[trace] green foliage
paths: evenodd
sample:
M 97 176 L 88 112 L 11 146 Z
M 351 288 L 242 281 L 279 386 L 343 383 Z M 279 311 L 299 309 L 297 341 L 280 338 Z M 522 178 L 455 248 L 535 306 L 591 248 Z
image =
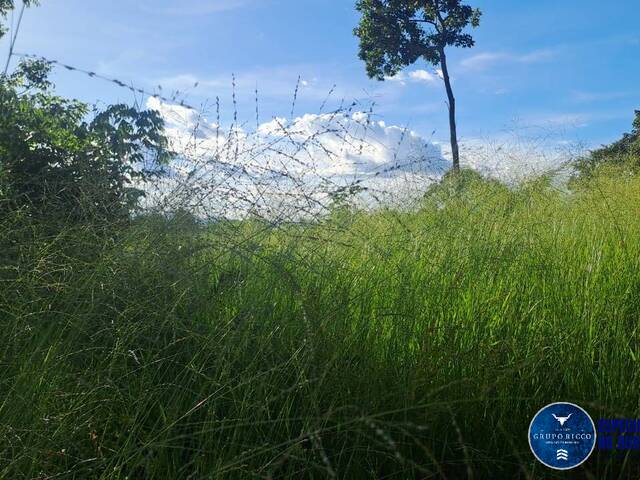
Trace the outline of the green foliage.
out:
M 429 187 L 425 193 L 425 199 L 429 201 L 445 202 L 462 194 L 468 194 L 470 191 L 472 195 L 481 187 L 491 186 L 496 192 L 508 188 L 503 184 L 497 180 L 486 178 L 476 171 L 471 169 L 463 169 L 456 173 L 450 171 L 445 174 L 441 181 L 435 183 Z
M 640 168 L 640 110 L 636 110 L 633 125 L 633 130 L 629 133 L 625 133 L 621 139 L 607 146 L 595 150 L 576 164 L 579 174 L 583 177 L 589 178 L 597 169 L 605 167 L 620 167 L 635 172 Z
M 385 76 L 392 76 L 405 67 L 412 64 L 421 58 L 430 63 L 437 65 L 441 63 L 444 50 L 447 46 L 470 48 L 475 44 L 472 36 L 464 31 L 468 26 L 477 27 L 480 21 L 481 12 L 457 0 L 357 0 L 356 8 L 362 14 L 359 26 L 353 31 L 360 39 L 359 57 L 365 61 L 368 75 L 372 78 L 383 80 Z
M 110 219 L 126 217 L 136 206 L 143 192 L 139 187 L 140 183 L 162 172 L 160 167 L 170 159 L 161 117 L 155 111 L 140 111 L 125 105 L 112 105 L 101 111 L 90 111 L 86 104 L 57 96 L 52 93 L 47 77 L 49 68 L 45 62 L 28 62 L 20 65 L 16 72 L 0 81 L 0 109 L 3 113 L 0 119 L 0 190 L 5 208 L 28 208 L 31 214 L 49 217 L 61 216 L 78 219 Z
M 359 57 L 364 60 L 369 77 L 384 80 L 385 76 L 393 76 L 405 67 L 421 59 L 434 65 L 440 65 L 448 100 L 450 137 L 454 173 L 460 171 L 460 163 L 456 121 L 456 103 L 450 78 L 445 49 L 450 45 L 468 49 L 474 45 L 474 39 L 465 30 L 468 26 L 475 27 L 479 26 L 481 14 L 480 9 L 474 9 L 458 0 L 357 0 L 356 7 L 362 14 L 360 22 L 354 33 L 360 40 Z
M 256 222 L 229 222 L 200 227 L 187 217 L 139 217 L 115 237 L 77 226 L 16 244 L 0 272 L 0 454 L 0 478 L 154 479 L 453 478 L 562 478 L 533 459 L 525 434 L 532 416 L 543 405 L 560 399 L 584 405 L 593 417 L 639 418 L 638 394 L 640 347 L 640 177 L 596 177 L 597 187 L 565 196 L 542 184 L 510 189 L 463 171 L 444 182 L 453 186 L 426 198 L 420 212 L 361 212 L 350 221 L 272 228 Z M 575 478 L 638 478 L 639 461 L 598 451 L 575 472 Z M 34 225 L 33 219 L 0 216 L 0 243 L 8 246 Z
M 555 191 L 545 179 L 514 189 L 463 170 L 430 189 L 419 211 L 353 212 L 346 201 L 357 188 L 335 194 L 333 214 L 323 222 L 275 227 L 256 220 L 202 224 L 187 211 L 170 217 L 140 215 L 126 222 L 141 193 L 136 183 L 152 177 L 169 157 L 159 116 L 120 105 L 92 112 L 86 104 L 53 95 L 45 63 L 28 63 L 0 82 L 0 409 L 0 478 L 124 479 L 475 478 L 561 478 L 532 459 L 525 435 L 532 415 L 543 405 L 560 399 L 585 405 L 593 417 L 640 417 L 637 388 L 640 377 L 640 177 L 593 174 L 589 187 L 567 196 Z M 597 452 L 575 472 L 577 478 L 638 478 L 640 460 Z M 640 115 L 631 133 L 609 148 L 603 158 L 636 156 Z M 47 227 L 55 216 L 66 216 L 54 231 Z M 431 3 L 397 2 L 407 10 Z M 432 4 L 454 8 L 458 1 Z

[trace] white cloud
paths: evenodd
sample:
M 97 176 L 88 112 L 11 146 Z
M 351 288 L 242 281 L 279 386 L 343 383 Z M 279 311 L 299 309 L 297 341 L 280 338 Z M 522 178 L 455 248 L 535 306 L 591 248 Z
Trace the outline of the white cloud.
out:
M 624 120 L 628 120 L 630 116 L 628 110 L 623 109 L 618 111 L 614 110 L 605 112 L 592 111 L 588 112 L 544 112 L 526 115 L 517 120 L 518 127 L 522 129 L 537 130 L 543 131 L 549 133 L 556 132 L 563 135 L 569 132 L 603 122 Z
M 431 83 L 437 81 L 437 76 L 425 70 L 419 69 L 421 70 L 416 70 L 409 73 L 409 78 L 416 82 L 422 82 Z
M 330 205 L 333 194 L 355 187 L 362 190 L 354 199 L 360 206 L 371 208 L 381 205 L 409 208 L 419 201 L 427 187 L 442 177 L 450 166 L 448 147 L 428 142 L 415 132 L 380 121 L 374 121 L 368 113 L 358 112 L 350 114 L 343 112 L 304 115 L 291 120 L 276 118 L 261 124 L 252 133 L 241 128 L 223 128 L 202 118 L 199 113 L 183 107 L 165 104 L 152 97 L 148 102 L 149 107 L 160 111 L 167 124 L 167 132 L 173 148 L 180 155 L 169 165 L 171 176 L 149 193 L 149 203 L 166 209 L 187 208 L 206 218 L 230 217 L 241 218 L 251 213 L 276 221 L 293 220 L 320 214 Z M 488 142 L 468 141 L 462 144 L 462 165 L 507 182 L 518 181 L 530 175 L 541 173 L 562 164 L 562 155 L 552 155 L 530 142 L 492 144 Z
M 551 60 L 556 56 L 557 52 L 551 49 L 541 49 L 543 50 L 538 50 L 522 55 L 515 55 L 515 60 L 518 62 L 527 64 L 534 63 L 542 62 L 546 61 Z
M 482 69 L 487 67 L 501 60 L 508 58 L 508 54 L 492 52 L 494 53 L 487 52 L 476 54 L 461 61 L 461 66 L 468 69 Z
M 590 116 L 587 114 L 577 113 L 569 113 L 565 114 L 561 114 L 548 116 L 548 117 L 543 119 L 543 121 L 553 126 L 570 127 L 580 128 L 587 127 L 589 123 Z
M 384 76 L 384 80 L 387 81 L 392 82 L 396 82 L 402 85 L 406 85 L 407 76 L 404 72 L 400 72 L 395 75 L 391 76 Z
M 183 107 L 165 104 L 152 97 L 147 106 L 159 111 L 166 121 L 172 148 L 181 155 L 170 165 L 171 176 L 149 196 L 151 201 L 166 208 L 187 207 L 206 217 L 241 217 L 251 212 L 273 219 L 293 219 L 301 215 L 318 214 L 329 206 L 332 194 L 353 187 L 365 189 L 358 197 L 362 205 L 369 206 L 383 202 L 408 205 L 412 199 L 417 199 L 427 186 L 439 178 L 448 168 L 449 162 L 442 157 L 439 147 L 427 142 L 414 132 L 371 119 L 369 114 L 360 112 L 349 114 L 343 112 L 320 114 L 307 114 L 292 120 L 277 118 L 259 125 L 253 133 L 240 128 L 223 130 L 201 118 L 198 113 Z
M 438 83 L 439 77 L 442 78 L 442 74 L 441 70 L 437 70 L 435 75 L 423 69 L 417 69 L 406 73 L 404 72 L 400 72 L 393 76 L 385 76 L 385 81 L 396 82 L 404 86 L 409 82 L 418 83 Z
M 571 100 L 577 103 L 588 103 L 609 101 L 618 99 L 627 98 L 633 96 L 632 91 L 620 91 L 600 92 L 578 91 L 572 91 L 569 96 Z
M 521 119 L 521 125 L 524 127 L 545 128 L 549 129 L 558 128 L 583 128 L 588 126 L 593 117 L 593 115 L 585 113 L 572 113 L 555 113 L 531 115 Z
M 484 52 L 473 55 L 461 61 L 459 65 L 469 70 L 481 70 L 486 69 L 500 63 L 505 63 L 507 62 L 525 64 L 531 64 L 546 61 L 554 58 L 556 54 L 555 50 L 544 49 L 521 54 L 502 52 Z

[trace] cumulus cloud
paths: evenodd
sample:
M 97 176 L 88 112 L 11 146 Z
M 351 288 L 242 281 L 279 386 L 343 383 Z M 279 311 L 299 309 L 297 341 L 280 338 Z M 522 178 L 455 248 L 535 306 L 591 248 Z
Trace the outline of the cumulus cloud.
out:
M 364 208 L 374 208 L 380 205 L 409 208 L 419 200 L 428 186 L 439 180 L 450 167 L 448 147 L 427 141 L 415 132 L 374 119 L 370 113 L 343 111 L 321 114 L 307 114 L 291 119 L 277 117 L 260 124 L 251 132 L 234 125 L 225 128 L 207 120 L 194 110 L 164 103 L 152 97 L 148 102 L 149 108 L 158 110 L 165 120 L 172 149 L 179 154 L 169 167 L 169 176 L 149 189 L 148 201 L 154 206 L 166 209 L 187 208 L 206 218 L 242 218 L 253 214 L 275 221 L 288 221 L 322 214 L 340 197 L 350 192 L 350 200 Z M 462 143 L 462 165 L 509 183 L 519 181 L 531 175 L 543 173 L 561 165 L 566 155 L 544 152 L 532 142 L 503 142 L 499 144 L 476 140 Z
M 437 70 L 436 74 L 431 73 L 423 69 L 417 69 L 406 73 L 404 72 L 400 72 L 393 76 L 385 76 L 385 80 L 398 83 L 402 85 L 405 85 L 410 82 L 415 83 L 422 83 L 433 84 L 437 83 L 442 76 L 441 70 Z
M 152 97 L 148 102 L 148 107 L 159 111 L 165 120 L 172 149 L 179 154 L 169 167 L 169 176 L 150 193 L 149 201 L 164 208 L 188 208 L 205 217 L 242 217 L 252 213 L 269 219 L 286 220 L 324 213 L 338 197 L 350 192 L 359 192 L 355 200 L 363 206 L 392 203 L 405 205 L 444 173 L 449 165 L 437 145 L 429 143 L 412 131 L 373 120 L 370 113 L 342 111 L 322 114 L 308 114 L 292 119 L 276 118 L 258 125 L 254 132 L 235 126 L 224 128 L 203 118 L 195 111 L 184 107 L 166 104 Z
M 419 82 L 425 82 L 429 83 L 437 81 L 437 77 L 429 72 L 425 70 L 419 69 L 409 73 L 409 78 L 414 81 Z

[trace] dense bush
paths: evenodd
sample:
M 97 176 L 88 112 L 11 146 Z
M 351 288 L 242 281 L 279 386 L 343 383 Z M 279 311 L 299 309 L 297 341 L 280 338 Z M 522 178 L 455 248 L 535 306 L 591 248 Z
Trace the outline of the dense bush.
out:
M 163 123 L 157 112 L 138 110 L 125 105 L 112 105 L 103 110 L 90 112 L 88 106 L 78 101 L 65 99 L 53 94 L 47 80 L 48 66 L 42 62 L 28 62 L 21 65 L 13 75 L 0 79 L 0 202 L 4 209 L 22 210 L 28 215 L 34 215 L 51 220 L 61 217 L 78 221 L 107 221 L 126 218 L 138 204 L 139 197 L 144 193 L 138 184 L 161 172 L 161 167 L 170 157 L 163 131 Z
M 584 177 L 590 177 L 598 168 L 607 167 L 617 167 L 635 173 L 640 167 L 640 110 L 636 110 L 632 131 L 629 133 L 625 133 L 621 139 L 611 144 L 592 151 L 587 156 L 577 163 L 578 172 Z

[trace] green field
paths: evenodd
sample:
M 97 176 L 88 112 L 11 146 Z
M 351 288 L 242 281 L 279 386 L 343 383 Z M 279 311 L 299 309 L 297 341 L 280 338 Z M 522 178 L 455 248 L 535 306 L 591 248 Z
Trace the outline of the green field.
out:
M 640 418 L 640 332 L 640 177 L 608 172 L 568 192 L 543 179 L 511 189 L 469 174 L 433 189 L 416 212 L 336 210 L 328 219 L 304 225 L 271 225 L 258 221 L 200 225 L 187 218 L 142 217 L 116 226 L 74 224 L 57 230 L 17 213 L 1 216 L 0 325 L 0 478 L 155 479 L 335 478 L 356 479 L 479 478 L 637 478 L 640 457 L 598 453 L 570 476 L 544 468 L 532 456 L 527 441 L 527 427 L 536 410 L 553 401 L 572 401 L 586 408 L 593 417 Z

